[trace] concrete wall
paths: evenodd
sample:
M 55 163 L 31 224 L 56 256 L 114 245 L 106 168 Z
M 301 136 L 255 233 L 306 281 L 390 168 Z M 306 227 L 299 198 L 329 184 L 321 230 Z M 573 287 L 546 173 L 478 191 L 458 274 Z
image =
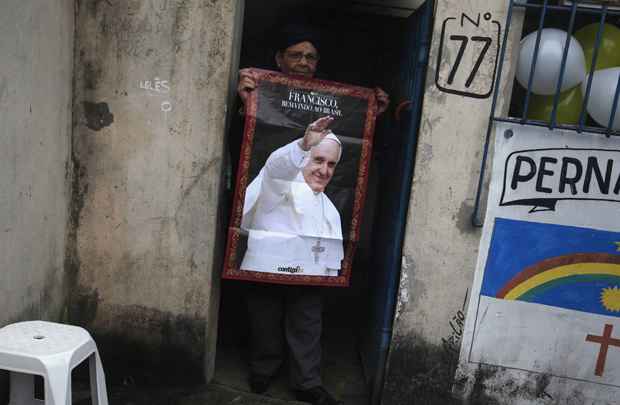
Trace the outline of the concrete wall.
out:
M 219 271 L 215 255 L 223 249 L 216 242 L 227 99 L 232 53 L 232 36 L 236 2 L 232 0 L 134 0 L 118 2 L 83 0 L 77 2 L 74 110 L 74 160 L 77 178 L 73 198 L 75 210 L 72 261 L 77 280 L 71 306 L 71 319 L 93 330 L 111 359 L 113 352 L 127 366 L 125 355 L 142 355 L 142 359 L 156 363 L 167 362 L 199 371 L 204 353 L 214 354 L 214 339 L 206 340 L 206 330 L 216 330 Z M 183 377 L 201 376 L 188 370 Z M 206 374 L 213 365 L 210 358 Z
M 480 168 L 484 139 L 487 129 L 492 98 L 480 98 L 448 92 L 439 88 L 435 82 L 438 65 L 444 86 L 446 77 L 457 58 L 459 43 L 451 43 L 448 49 L 445 40 L 439 66 L 438 61 L 443 24 L 447 21 L 446 34 L 489 36 L 497 41 L 496 31 L 488 22 L 499 21 L 503 35 L 508 2 L 479 0 L 464 2 L 460 0 L 437 1 L 435 21 L 417 151 L 414 178 L 403 251 L 401 281 L 383 397 L 384 404 L 405 404 L 417 397 L 423 403 L 450 403 L 450 391 L 457 362 L 464 320 L 465 306 L 472 283 L 481 229 L 472 226 L 470 221 Z M 516 14 L 513 18 L 498 108 L 498 113 L 505 110 L 504 101 L 510 97 L 513 73 L 511 67 L 512 50 L 520 38 L 522 15 Z M 485 95 L 493 79 L 494 64 L 485 61 L 468 91 Z M 464 53 L 453 88 L 464 80 L 463 72 L 469 75 L 479 53 Z M 462 13 L 481 23 L 477 29 L 466 18 L 461 28 Z
M 13 321 L 39 318 L 57 320 L 62 317 L 65 305 L 68 281 L 64 266 L 66 232 L 69 209 L 71 112 L 71 85 L 73 53 L 73 0 L 44 1 L 36 0 L 3 0 L 0 4 L 0 309 L 0 326 Z

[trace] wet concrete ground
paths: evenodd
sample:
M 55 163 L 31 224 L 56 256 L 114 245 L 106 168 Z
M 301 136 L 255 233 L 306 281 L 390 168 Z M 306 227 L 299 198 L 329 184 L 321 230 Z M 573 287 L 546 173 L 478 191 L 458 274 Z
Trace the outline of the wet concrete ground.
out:
M 285 400 L 256 395 L 215 384 L 210 384 L 207 388 L 205 392 L 199 393 L 186 398 L 181 404 L 184 405 L 200 405 L 205 404 L 222 405 L 226 404 L 243 405 L 248 405 L 252 404 L 261 405 L 301 405 L 306 403 L 301 402 Z
M 220 349 L 221 354 L 213 383 L 206 385 L 177 386 L 173 383 L 162 382 L 157 385 L 146 384 L 136 378 L 126 377 L 122 379 L 116 379 L 111 374 L 107 386 L 110 405 L 301 405 L 305 403 L 294 400 L 294 393 L 290 390 L 285 370 L 281 372 L 265 395 L 257 395 L 250 392 L 247 382 L 247 369 L 240 355 L 234 350 Z M 368 393 L 357 365 L 352 363 L 353 352 L 350 348 L 346 351 L 342 345 L 328 345 L 326 352 L 331 353 L 339 352 L 338 356 L 329 356 L 324 363 L 324 383 L 328 390 L 349 405 L 368 405 Z M 91 405 L 88 381 L 88 373 L 83 370 L 73 380 L 73 403 L 77 405 Z M 178 376 L 170 376 L 171 380 L 178 381 Z
M 268 405 L 300 405 L 305 403 L 294 401 L 294 394 L 290 389 L 285 366 L 281 371 L 265 395 L 256 395 L 250 392 L 247 382 L 248 371 L 246 362 L 239 347 L 219 346 L 216 364 L 216 371 L 212 384 L 195 384 L 184 386 L 178 384 L 183 380 L 182 370 L 177 370 L 175 375 L 144 378 L 148 373 L 122 373 L 114 368 L 106 370 L 110 405 Z M 328 390 L 349 405 L 367 405 L 369 393 L 362 374 L 354 343 L 338 339 L 329 339 L 324 348 L 323 373 L 323 382 Z M 88 371 L 83 366 L 75 370 L 73 381 L 73 403 L 77 405 L 91 405 L 89 394 Z
M 237 390 L 217 384 L 211 384 L 204 386 L 178 388 L 162 387 L 158 388 L 150 387 L 109 387 L 109 399 L 110 405 L 302 405 L 302 402 L 282 400 L 254 394 Z M 91 405 L 87 387 L 83 386 L 74 393 L 74 405 Z

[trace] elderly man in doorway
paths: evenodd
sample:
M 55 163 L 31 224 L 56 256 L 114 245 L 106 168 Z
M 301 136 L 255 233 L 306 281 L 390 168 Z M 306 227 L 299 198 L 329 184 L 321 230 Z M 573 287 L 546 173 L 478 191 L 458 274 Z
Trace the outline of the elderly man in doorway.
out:
M 250 387 L 255 394 L 265 392 L 285 359 L 285 342 L 288 353 L 290 379 L 296 394 L 296 399 L 318 405 L 332 405 L 343 404 L 323 388 L 320 368 L 321 358 L 322 300 L 320 287 L 254 284 L 247 295 L 247 305 L 250 321 L 251 347 L 250 372 Z M 317 70 L 319 58 L 317 33 L 310 28 L 301 26 L 290 26 L 285 28 L 279 38 L 280 42 L 275 58 L 276 64 L 282 73 L 313 78 Z M 330 138 L 328 128 L 332 118 L 324 117 L 309 125 L 303 139 L 286 146 L 288 153 L 299 153 L 297 158 L 310 153 L 310 163 L 303 168 L 310 167 L 313 158 L 320 149 L 327 149 L 330 153 L 336 149 L 333 144 L 339 143 L 336 137 Z M 309 169 L 301 169 L 305 183 L 312 191 L 321 194 L 330 179 L 337 162 L 331 157 L 327 159 L 328 175 L 316 175 Z M 237 89 L 242 102 L 246 102 L 250 92 L 256 88 L 256 81 L 251 71 L 242 69 Z M 389 97 L 383 90 L 376 88 L 379 115 L 389 106 Z M 339 260 L 337 265 L 327 262 L 322 266 L 327 273 L 340 267 Z M 334 253 L 335 261 L 341 253 Z M 338 155 L 343 149 L 338 145 Z M 342 249 L 341 239 L 338 243 Z

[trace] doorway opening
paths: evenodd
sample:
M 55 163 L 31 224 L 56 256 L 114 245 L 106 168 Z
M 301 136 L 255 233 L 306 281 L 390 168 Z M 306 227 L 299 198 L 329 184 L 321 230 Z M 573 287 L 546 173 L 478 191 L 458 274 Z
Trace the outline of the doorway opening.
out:
M 350 288 L 323 288 L 324 304 L 322 342 L 322 382 L 328 390 L 348 404 L 365 405 L 378 402 L 400 270 L 400 252 L 411 183 L 415 145 L 422 97 L 432 18 L 432 1 L 411 1 L 412 7 L 386 7 L 386 2 L 375 2 L 312 0 L 275 0 L 268 2 L 246 1 L 245 6 L 239 68 L 252 67 L 277 70 L 274 59 L 273 38 L 279 24 L 294 17 L 302 18 L 321 32 L 320 62 L 316 77 L 343 83 L 373 88 L 380 87 L 390 94 L 391 106 L 377 121 L 369 180 L 360 238 L 356 251 Z M 244 298 L 247 286 L 244 282 L 222 280 L 214 383 L 248 392 L 249 324 Z M 285 365 L 268 391 L 268 396 L 288 400 L 295 399 L 290 389 Z M 231 156 L 238 152 L 241 136 L 230 134 L 229 151 Z

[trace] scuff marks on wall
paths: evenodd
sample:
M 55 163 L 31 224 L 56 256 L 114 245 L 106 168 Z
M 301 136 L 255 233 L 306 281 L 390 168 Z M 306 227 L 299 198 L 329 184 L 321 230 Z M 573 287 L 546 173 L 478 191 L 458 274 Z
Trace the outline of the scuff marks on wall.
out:
M 498 405 L 509 403 L 523 403 L 539 405 L 574 405 L 587 403 L 580 393 L 569 391 L 561 398 L 555 398 L 549 394 L 548 390 L 553 378 L 549 373 L 537 373 L 525 378 L 510 373 L 509 369 L 478 363 L 472 377 L 468 377 L 458 374 L 455 380 L 454 393 L 464 398 L 464 403 L 471 404 Z M 581 402 L 575 402 L 575 398 L 581 398 Z M 463 395 L 466 391 L 467 395 Z
M 84 66 L 83 77 L 83 81 L 85 89 L 90 90 L 94 90 L 97 88 L 99 80 L 102 74 L 101 70 L 101 66 L 97 67 L 94 63 L 90 61 L 86 61 L 83 65 Z
M 80 309 L 80 306 L 75 303 L 75 293 L 78 283 L 80 264 L 77 237 L 81 214 L 88 191 L 88 184 L 84 167 L 80 163 L 74 140 L 71 150 L 71 159 L 67 164 L 65 170 L 65 179 L 71 183 L 71 197 L 69 203 L 69 215 L 67 227 L 67 231 L 65 251 L 65 281 L 69 292 L 66 298 L 66 305 L 69 316 L 68 317 L 70 322 L 73 318 L 72 313 L 73 309 Z
M 398 293 L 394 319 L 396 324 L 401 314 L 404 310 L 406 306 L 409 302 L 409 274 L 408 274 L 410 266 L 413 267 L 413 260 L 407 256 L 403 254 L 401 264 L 401 276 L 399 284 L 399 289 Z
M 192 31 L 191 26 L 191 6 L 189 0 L 181 0 L 177 6 L 173 26 L 173 35 L 174 51 L 176 55 L 181 51 L 183 44 L 191 38 Z
M 455 357 L 442 347 L 427 343 L 418 335 L 403 337 L 394 339 L 389 358 L 389 371 L 384 389 L 383 404 L 396 405 L 413 403 L 421 405 L 495 405 L 525 403 L 540 405 L 584 405 L 583 395 L 575 392 L 567 392 L 564 398 L 553 398 L 547 391 L 553 377 L 546 373 L 535 374 L 527 381 L 520 381 L 505 369 L 480 364 L 471 378 L 455 375 L 456 364 Z M 468 392 L 467 400 L 461 395 L 464 390 Z M 575 402 L 575 398 L 581 398 L 582 402 Z
M 455 219 L 455 225 L 460 232 L 465 234 L 470 233 L 480 234 L 481 232 L 480 228 L 477 228 L 472 225 L 472 221 L 473 205 L 471 201 L 467 200 L 462 202 Z M 476 254 L 477 250 L 472 252 L 472 254 Z
M 7 92 L 7 79 L 3 76 L 1 77 L 0 78 L 0 104 L 1 104 Z
M 186 230 L 179 234 L 179 242 L 185 251 L 192 252 L 188 258 L 191 270 L 204 272 L 213 259 L 213 248 L 208 245 L 205 241 L 197 237 L 202 231 L 203 223 L 195 220 L 195 207 L 200 205 L 204 201 L 208 201 L 217 196 L 217 190 L 213 186 L 211 179 L 218 176 L 221 165 L 221 158 L 218 157 L 204 163 L 196 162 L 196 174 L 190 177 L 189 184 L 185 185 L 174 213 L 174 221 L 176 229 Z M 215 223 L 216 218 L 209 218 L 209 221 L 213 220 Z M 203 297 L 207 295 L 203 292 Z
M 419 160 L 419 164 L 422 165 L 427 165 L 433 158 L 433 151 L 432 144 L 428 143 L 421 143 L 418 148 L 417 155 L 417 159 Z

